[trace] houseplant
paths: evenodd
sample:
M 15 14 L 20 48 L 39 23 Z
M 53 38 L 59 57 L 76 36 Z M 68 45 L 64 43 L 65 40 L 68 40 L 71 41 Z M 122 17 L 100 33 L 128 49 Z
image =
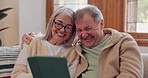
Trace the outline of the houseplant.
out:
M 9 14 L 3 13 L 5 12 L 13 8 L 6 8 L 1 10 L 0 11 L 0 20 L 1 20 L 7 16 Z M 10 27 L 3 27 L 5 28 L 0 28 L 0 31 L 2 31 L 9 28 Z M 1 38 L 0 40 L 0 47 L 2 45 Z

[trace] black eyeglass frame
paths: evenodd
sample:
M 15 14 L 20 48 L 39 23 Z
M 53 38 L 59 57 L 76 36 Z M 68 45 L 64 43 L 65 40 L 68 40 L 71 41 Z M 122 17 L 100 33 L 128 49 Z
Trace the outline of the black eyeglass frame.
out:
M 54 21 L 55 27 L 55 28 L 59 30 L 63 28 L 64 26 L 64 31 L 67 32 L 71 32 L 73 28 L 73 26 L 67 24 L 65 25 L 61 22 Z

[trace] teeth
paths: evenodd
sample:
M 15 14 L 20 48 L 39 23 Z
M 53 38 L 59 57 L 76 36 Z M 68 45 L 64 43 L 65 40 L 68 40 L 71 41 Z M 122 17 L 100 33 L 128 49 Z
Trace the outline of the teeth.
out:
M 92 38 L 90 37 L 86 38 L 89 40 Z
M 64 36 L 64 34 L 60 33 L 57 34 L 60 36 Z
M 84 39 L 86 40 L 91 40 L 92 37 L 89 36 Z

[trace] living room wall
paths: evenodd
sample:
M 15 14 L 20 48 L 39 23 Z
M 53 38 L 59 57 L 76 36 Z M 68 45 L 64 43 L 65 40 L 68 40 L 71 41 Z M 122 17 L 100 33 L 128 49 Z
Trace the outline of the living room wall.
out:
M 12 8 L 14 8 L 10 10 L 5 12 L 6 14 L 7 12 L 8 16 L 1 20 L 0 23 L 0 28 L 6 27 L 10 27 L 10 28 L 0 32 L 0 37 L 2 41 L 3 45 L 8 46 L 18 44 L 18 38 L 19 40 L 18 35 L 18 31 L 19 33 L 18 28 L 19 23 L 18 16 L 18 10 L 19 10 L 18 6 L 19 0 L 12 0 L 14 1 L 6 0 L 0 0 L 0 9 L 9 8 L 7 7 Z
M 19 43 L 21 43 L 21 39 L 23 38 L 21 38 L 24 33 L 28 33 L 28 32 L 32 31 L 36 33 L 42 32 L 43 34 L 45 31 L 46 19 L 45 10 L 46 4 L 46 0 L 19 0 Z
M 6 12 L 8 15 L 7 17 L 0 21 L 0 28 L 7 27 L 7 26 L 10 27 L 10 28 L 1 32 L 0 33 L 0 38 L 2 39 L 3 45 L 4 46 L 10 46 L 20 44 L 21 42 L 22 35 L 25 33 L 27 33 L 31 31 L 34 31 L 36 33 L 40 32 L 44 33 L 45 29 L 45 24 L 46 26 L 45 21 L 46 23 L 45 14 L 45 9 L 46 3 L 45 5 L 45 0 L 0 0 L 0 9 L 1 9 L 9 7 L 14 8 Z

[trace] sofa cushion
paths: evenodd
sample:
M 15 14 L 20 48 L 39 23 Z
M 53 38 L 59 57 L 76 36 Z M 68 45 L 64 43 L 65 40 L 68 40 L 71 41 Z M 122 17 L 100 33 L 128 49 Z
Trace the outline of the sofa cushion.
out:
M 17 58 L 20 51 L 20 46 L 18 45 L 16 46 L 7 47 L 5 46 L 0 46 L 0 78 L 8 78 L 10 75 L 12 71 L 12 69 L 15 63 Z
M 148 66 L 147 68 L 148 64 L 148 53 L 141 53 L 143 59 L 144 71 L 144 77 L 142 78 L 148 78 Z

